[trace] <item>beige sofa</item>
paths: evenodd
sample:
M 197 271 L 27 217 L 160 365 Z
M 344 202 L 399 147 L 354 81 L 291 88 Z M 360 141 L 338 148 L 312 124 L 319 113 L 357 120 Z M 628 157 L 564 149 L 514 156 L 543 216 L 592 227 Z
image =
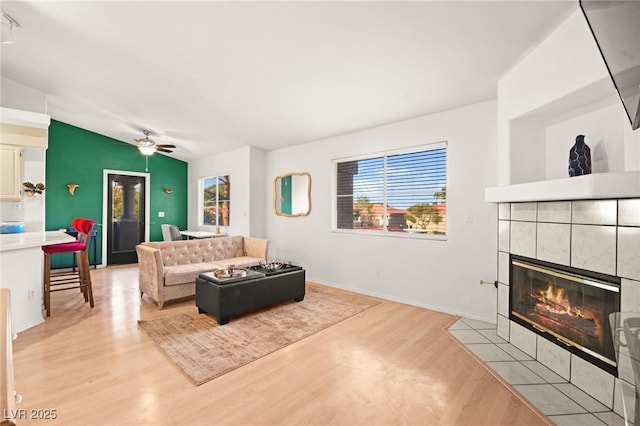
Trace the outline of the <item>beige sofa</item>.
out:
M 195 280 L 200 273 L 213 271 L 231 264 L 241 268 L 260 264 L 260 260 L 267 259 L 268 240 L 258 238 L 238 236 L 177 241 L 147 242 L 136 245 L 139 267 L 139 286 L 141 295 L 146 294 L 156 301 L 160 310 L 167 301 L 195 295 Z

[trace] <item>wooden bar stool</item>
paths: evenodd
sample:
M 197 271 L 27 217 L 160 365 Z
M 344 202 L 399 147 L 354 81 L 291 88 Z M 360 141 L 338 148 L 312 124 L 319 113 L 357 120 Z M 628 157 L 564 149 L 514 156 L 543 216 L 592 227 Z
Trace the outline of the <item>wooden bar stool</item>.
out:
M 59 291 L 79 288 L 84 297 L 85 301 L 90 303 L 92 309 L 94 306 L 88 251 L 92 233 L 95 225 L 95 221 L 89 219 L 77 218 L 71 222 L 72 227 L 78 232 L 77 241 L 73 242 L 50 245 L 41 247 L 44 253 L 44 303 L 47 317 L 50 317 L 51 307 L 50 293 L 54 291 Z M 51 255 L 60 253 L 73 253 L 76 257 L 78 268 L 77 273 L 75 270 L 70 272 L 51 273 Z

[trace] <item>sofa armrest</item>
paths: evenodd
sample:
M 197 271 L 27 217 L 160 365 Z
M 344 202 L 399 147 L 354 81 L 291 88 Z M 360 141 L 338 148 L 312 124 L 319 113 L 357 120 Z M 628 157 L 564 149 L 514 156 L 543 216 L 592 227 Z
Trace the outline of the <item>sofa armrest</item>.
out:
M 160 250 L 156 248 L 151 247 L 141 244 L 136 246 L 136 250 L 138 258 L 139 268 L 139 282 L 140 292 L 149 295 L 159 302 L 163 300 L 164 278 L 164 267 Z
M 250 237 L 243 237 L 244 256 L 248 256 L 267 260 L 267 254 L 268 250 L 269 240 L 265 239 Z

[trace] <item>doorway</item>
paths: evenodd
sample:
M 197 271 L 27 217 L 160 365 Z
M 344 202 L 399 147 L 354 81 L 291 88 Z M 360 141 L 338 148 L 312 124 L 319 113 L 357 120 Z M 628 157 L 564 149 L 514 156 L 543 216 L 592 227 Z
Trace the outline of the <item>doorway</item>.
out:
M 124 172 L 111 172 L 105 171 L 106 196 L 105 205 L 106 220 L 102 221 L 105 225 L 103 232 L 103 252 L 106 256 L 106 265 L 137 263 L 136 245 L 145 241 L 147 236 L 148 198 L 147 194 L 148 184 L 148 177 L 143 174 Z

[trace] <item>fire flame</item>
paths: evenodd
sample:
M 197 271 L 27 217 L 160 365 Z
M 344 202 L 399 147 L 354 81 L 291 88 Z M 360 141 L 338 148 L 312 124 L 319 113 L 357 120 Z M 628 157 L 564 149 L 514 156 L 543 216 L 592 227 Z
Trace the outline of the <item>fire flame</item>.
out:
M 571 287 L 564 287 L 547 281 L 546 286 L 536 287 L 531 296 L 534 300 L 534 305 L 531 314 L 534 321 L 566 337 L 575 336 L 594 336 L 600 344 L 604 344 L 605 334 L 603 327 L 603 322 L 607 318 L 596 306 L 592 306 L 587 300 L 583 306 L 582 296 L 574 296 Z M 573 301 L 576 306 L 572 306 L 569 296 L 577 298 Z M 566 329 L 570 334 L 564 334 Z
M 564 313 L 571 315 L 571 305 L 567 295 L 566 294 L 564 288 L 555 289 L 553 285 L 549 284 L 546 290 L 543 290 L 542 298 L 548 311 L 561 314 Z
M 597 327 L 600 327 L 600 319 L 591 312 L 582 310 L 579 306 L 572 306 L 564 288 L 560 287 L 555 287 L 552 283 L 548 283 L 547 289 L 540 290 L 539 299 L 547 311 L 557 314 L 566 314 L 575 317 L 593 320 L 596 324 Z

